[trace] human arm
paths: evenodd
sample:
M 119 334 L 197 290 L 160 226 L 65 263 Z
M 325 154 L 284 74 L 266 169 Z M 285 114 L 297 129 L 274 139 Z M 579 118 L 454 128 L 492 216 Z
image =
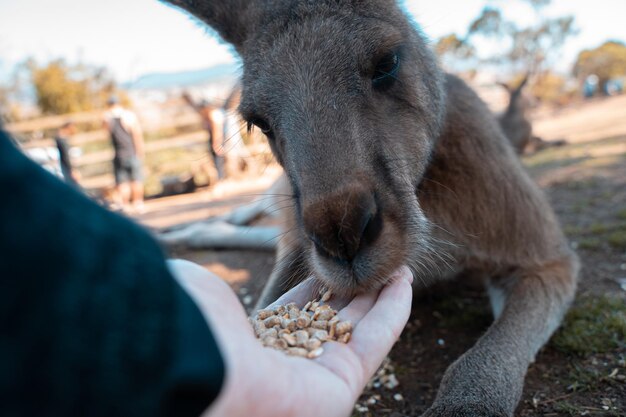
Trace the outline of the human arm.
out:
M 143 130 L 136 116 L 133 115 L 130 127 L 131 134 L 133 139 L 133 142 L 137 157 L 141 159 L 145 158 L 145 144 Z
M 216 155 L 221 155 L 225 154 L 224 147 L 225 140 L 224 135 L 225 119 L 223 111 L 219 109 L 216 109 L 210 112 L 211 129 L 212 145 L 213 150 Z
M 298 416 L 303 417 L 323 416 L 328 417 L 349 415 L 358 397 L 399 336 L 409 316 L 412 294 L 412 277 L 407 268 L 400 269 L 390 284 L 379 293 L 358 296 L 339 312 L 341 320 L 350 320 L 356 325 L 351 340 L 347 345 L 331 342 L 324 345 L 324 354 L 314 360 L 286 356 L 280 352 L 263 347 L 255 338 L 243 308 L 230 288 L 222 281 L 196 265 L 182 261 L 175 261 L 169 265 L 176 277 L 199 305 L 215 334 L 225 358 L 227 371 L 224 389 L 211 408 L 205 413 L 205 417 L 253 416 L 260 417 Z M 312 296 L 313 284 L 307 281 L 288 293 L 277 302 L 283 304 L 293 301 L 301 305 Z
M 47 415 L 136 416 L 157 415 L 198 416 L 221 390 L 223 362 L 210 330 L 195 304 L 173 279 L 158 247 L 145 231 L 129 221 L 98 206 L 82 194 L 45 172 L 18 152 L 0 131 L 0 192 L 11 197 L 0 204 L 0 332 L 0 391 L 4 396 L 0 406 L 0 415 Z

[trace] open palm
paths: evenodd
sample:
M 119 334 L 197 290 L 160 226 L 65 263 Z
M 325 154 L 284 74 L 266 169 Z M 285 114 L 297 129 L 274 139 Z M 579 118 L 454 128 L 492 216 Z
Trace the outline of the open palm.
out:
M 263 347 L 255 337 L 242 305 L 228 285 L 201 267 L 185 261 L 170 261 L 170 269 L 200 307 L 216 338 L 226 364 L 226 378 L 220 396 L 207 412 L 206 416 L 273 416 L 348 416 L 367 382 L 375 372 L 398 338 L 408 319 L 412 296 L 412 275 L 405 266 L 396 272 L 388 285 L 379 293 L 360 295 L 351 300 L 335 300 L 335 309 L 343 306 L 337 316 L 342 320 L 350 320 L 355 326 L 350 343 L 344 344 L 333 342 L 324 343 L 324 353 L 314 360 L 288 356 L 281 352 Z M 285 294 L 276 304 L 296 303 L 301 306 L 314 296 L 312 281 L 306 281 Z

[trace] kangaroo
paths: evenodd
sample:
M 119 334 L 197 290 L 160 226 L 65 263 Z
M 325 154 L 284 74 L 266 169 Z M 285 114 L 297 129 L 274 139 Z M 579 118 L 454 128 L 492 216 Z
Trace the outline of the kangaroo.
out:
M 497 121 L 479 97 L 461 80 L 442 71 L 423 36 L 394 0 L 167 0 L 211 26 L 240 53 L 243 64 L 242 118 L 266 134 L 275 157 L 284 168 L 293 204 L 285 213 L 289 226 L 278 250 L 277 264 L 259 304 L 264 305 L 301 280 L 313 276 L 335 292 L 346 295 L 380 289 L 392 271 L 406 262 L 412 269 L 418 281 L 426 284 L 466 272 L 484 277 L 496 319 L 482 337 L 445 372 L 436 399 L 424 416 L 512 416 L 522 393 L 525 374 L 536 353 L 556 329 L 575 294 L 579 266 L 543 193 L 528 176 Z
M 523 102 L 522 91 L 530 78 L 527 74 L 518 87 L 514 88 L 504 83 L 499 83 L 499 85 L 506 89 L 509 95 L 509 103 L 506 110 L 498 117 L 498 121 L 507 138 L 511 141 L 511 144 L 518 154 L 522 155 L 530 142 L 532 137 L 532 126 L 525 113 L 526 107 Z
M 565 140 L 546 141 L 537 136 L 533 135 L 532 125 L 527 116 L 526 112 L 528 105 L 522 94 L 524 88 L 529 80 L 530 74 L 528 74 L 516 88 L 504 83 L 497 83 L 505 89 L 506 89 L 509 95 L 509 103 L 506 110 L 502 114 L 498 116 L 498 121 L 503 131 L 513 147 L 520 156 L 525 153 L 533 153 L 551 147 L 556 147 L 568 144 Z

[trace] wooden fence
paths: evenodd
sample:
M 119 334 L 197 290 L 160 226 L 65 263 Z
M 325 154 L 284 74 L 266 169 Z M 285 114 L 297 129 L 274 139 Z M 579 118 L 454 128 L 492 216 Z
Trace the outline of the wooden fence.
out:
M 8 124 L 4 127 L 16 137 L 24 149 L 55 147 L 54 136 L 56 130 L 69 120 L 76 124 L 80 131 L 70 139 L 70 146 L 81 149 L 81 155 L 71 161 L 82 175 L 81 186 L 90 189 L 104 188 L 114 184 L 111 164 L 114 154 L 108 132 L 102 127 L 103 111 L 88 112 L 46 117 Z M 141 109 L 137 112 L 143 127 L 146 139 L 146 168 L 149 179 L 154 183 L 158 182 L 159 178 L 169 172 L 173 174 L 186 170 L 194 171 L 193 165 L 206 160 L 208 146 L 207 142 L 208 136 L 202 125 L 199 115 L 179 101 L 173 101 L 163 105 L 155 112 L 159 115 L 156 122 L 144 123 Z M 253 155 L 268 154 L 269 150 L 265 143 L 257 138 L 249 148 Z M 168 160 L 167 152 L 177 155 L 179 160 Z M 156 109 L 151 109 L 154 114 Z M 163 114 L 161 118 L 159 112 Z

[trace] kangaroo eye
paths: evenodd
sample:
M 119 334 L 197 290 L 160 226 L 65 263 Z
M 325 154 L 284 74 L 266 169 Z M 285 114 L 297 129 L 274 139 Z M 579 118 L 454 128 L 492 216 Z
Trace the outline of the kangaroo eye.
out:
M 262 133 L 266 135 L 266 136 L 270 136 L 272 135 L 272 131 L 271 127 L 268 122 L 260 118 L 253 118 L 248 121 L 248 131 L 250 131 L 253 125 L 254 126 L 255 126 L 262 131 Z
M 383 56 L 377 64 L 372 79 L 372 83 L 375 88 L 383 89 L 391 86 L 397 79 L 400 63 L 400 59 L 397 53 L 393 52 Z

